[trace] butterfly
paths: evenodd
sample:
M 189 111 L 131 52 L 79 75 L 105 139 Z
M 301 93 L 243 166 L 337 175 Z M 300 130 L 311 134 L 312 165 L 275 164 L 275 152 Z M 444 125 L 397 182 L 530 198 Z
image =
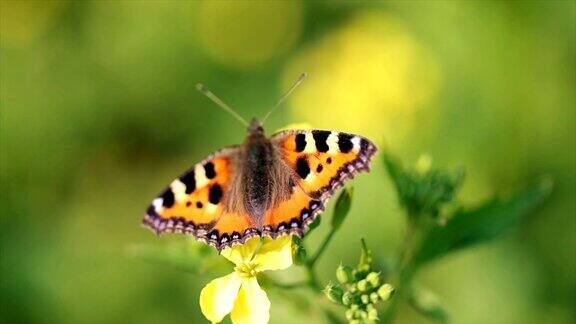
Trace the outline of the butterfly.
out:
M 303 236 L 311 224 L 324 209 L 328 201 L 341 186 L 358 172 L 369 171 L 369 164 L 377 149 L 373 142 L 362 136 L 341 132 L 322 130 L 288 130 L 277 132 L 269 137 L 265 135 L 262 123 L 254 118 L 248 125 L 246 138 L 242 144 L 221 149 L 194 165 L 173 181 L 149 206 L 142 223 L 157 234 L 168 232 L 189 234 L 219 250 L 230 246 L 243 243 L 249 238 L 256 236 L 276 237 L 289 234 Z M 231 109 L 201 85 L 200 90 L 226 110 Z

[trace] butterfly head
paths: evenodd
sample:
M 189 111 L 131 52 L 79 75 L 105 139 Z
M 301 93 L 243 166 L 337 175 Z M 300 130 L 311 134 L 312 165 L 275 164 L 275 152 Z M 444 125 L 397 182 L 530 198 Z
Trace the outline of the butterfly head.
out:
M 255 118 L 253 118 L 250 123 L 247 129 L 249 135 L 264 135 L 264 131 L 262 123 Z

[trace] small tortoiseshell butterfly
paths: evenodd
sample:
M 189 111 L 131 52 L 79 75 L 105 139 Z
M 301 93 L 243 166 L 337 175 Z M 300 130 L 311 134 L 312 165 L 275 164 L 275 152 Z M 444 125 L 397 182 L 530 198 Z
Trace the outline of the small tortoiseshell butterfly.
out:
M 255 236 L 275 237 L 288 234 L 303 236 L 312 222 L 324 209 L 327 202 L 346 180 L 351 179 L 357 172 L 369 171 L 369 163 L 377 149 L 371 141 L 361 136 L 340 132 L 320 130 L 285 130 L 267 137 L 260 122 L 255 119 L 249 124 L 244 143 L 219 150 L 193 166 L 170 184 L 150 205 L 142 223 L 158 234 L 168 232 L 189 234 L 219 250 L 232 245 L 244 243 L 248 238 Z M 199 89 L 223 108 L 229 111 L 246 124 L 247 123 L 207 89 L 199 84 Z M 276 106 L 304 79 L 305 73 Z

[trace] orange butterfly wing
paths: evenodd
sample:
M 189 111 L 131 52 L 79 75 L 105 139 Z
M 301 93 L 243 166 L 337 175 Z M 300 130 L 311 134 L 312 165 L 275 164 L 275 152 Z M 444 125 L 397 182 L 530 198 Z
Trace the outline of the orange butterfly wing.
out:
M 327 202 L 334 192 L 342 186 L 346 180 L 353 178 L 356 173 L 363 171 L 369 171 L 369 164 L 371 159 L 377 151 L 376 146 L 366 138 L 351 134 L 318 130 L 289 130 L 272 135 L 271 140 L 282 156 L 282 160 L 293 172 L 293 177 L 295 184 L 291 198 L 268 211 L 265 220 L 264 232 L 268 232 L 273 236 L 288 233 L 303 235 L 306 231 L 309 225 L 324 208 Z
M 308 227 L 323 210 L 327 201 L 346 180 L 352 178 L 357 172 L 368 171 L 370 160 L 377 150 L 374 144 L 362 137 L 344 133 L 314 130 L 310 131 L 291 130 L 272 135 L 271 141 L 285 166 L 292 174 L 292 185 L 290 197 L 266 211 L 262 228 L 258 228 L 250 215 L 227 212 L 224 204 L 236 171 L 234 167 L 240 157 L 240 147 L 226 148 L 215 153 L 191 168 L 171 183 L 169 187 L 156 198 L 149 207 L 142 223 L 158 234 L 166 232 L 191 234 L 198 239 L 220 250 L 228 246 L 245 242 L 249 237 L 262 235 L 272 237 L 289 234 L 304 235 Z
M 324 207 L 320 200 L 315 199 L 306 194 L 303 190 L 296 186 L 289 198 L 273 208 L 269 209 L 266 213 L 263 227 L 262 234 L 274 238 L 281 235 L 292 234 L 300 236 L 304 235 L 310 223 L 315 219 L 317 215 L 323 211 Z
M 220 249 L 235 242 L 242 242 L 256 233 L 254 226 L 249 216 L 230 213 L 225 211 L 224 200 L 229 192 L 229 188 L 234 174 L 234 160 L 239 154 L 239 147 L 231 147 L 219 151 L 192 167 L 171 183 L 150 205 L 142 223 L 158 234 L 166 232 L 191 234 L 200 240 Z

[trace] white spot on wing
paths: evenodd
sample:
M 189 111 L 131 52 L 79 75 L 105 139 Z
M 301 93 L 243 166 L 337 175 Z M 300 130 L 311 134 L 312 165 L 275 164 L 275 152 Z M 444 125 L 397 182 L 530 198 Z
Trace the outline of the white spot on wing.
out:
M 338 133 L 336 132 L 331 132 L 326 141 L 329 148 L 328 153 L 331 154 L 335 154 L 339 153 L 338 138 Z
M 153 200 L 152 205 L 153 205 L 156 212 L 156 213 L 160 213 L 164 210 L 163 203 L 163 198 L 157 198 Z
M 205 170 L 202 164 L 197 164 L 194 169 L 195 177 L 196 188 L 201 188 L 205 186 L 209 181 L 205 175 Z
M 186 184 L 182 183 L 178 178 L 171 183 L 171 188 L 175 198 L 176 202 L 180 203 L 184 202 L 187 198 L 188 195 L 185 193 L 186 189 Z
M 355 153 L 359 152 L 360 148 L 360 146 L 361 138 L 356 136 L 351 139 L 351 141 L 353 145 L 353 150 Z
M 308 183 L 313 183 L 316 179 L 316 174 L 311 170 L 307 176 L 304 180 Z
M 314 139 L 311 132 L 307 131 L 305 134 L 305 138 L 306 144 L 305 148 L 303 152 L 306 153 L 313 153 L 317 152 Z
M 210 203 L 209 203 L 205 205 L 205 212 L 209 214 L 213 214 L 216 213 L 218 206 Z

